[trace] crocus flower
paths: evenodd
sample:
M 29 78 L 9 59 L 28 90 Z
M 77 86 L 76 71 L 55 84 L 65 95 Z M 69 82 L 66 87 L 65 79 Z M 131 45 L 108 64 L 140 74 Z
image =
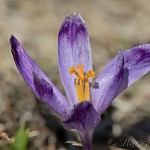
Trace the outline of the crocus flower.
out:
M 65 89 L 66 93 L 68 99 L 66 99 L 50 80 L 42 71 L 26 52 L 17 39 L 13 36 L 10 37 L 11 50 L 17 67 L 19 71 L 23 78 L 34 93 L 45 102 L 46 105 L 62 118 L 62 122 L 67 129 L 76 129 L 80 136 L 83 147 L 84 150 L 92 150 L 92 143 L 93 133 L 95 128 L 101 119 L 101 115 L 108 107 L 115 98 L 123 91 L 127 88 L 138 79 L 147 73 L 150 69 L 150 44 L 146 44 L 131 48 L 125 51 L 119 51 L 118 55 L 109 62 L 101 73 L 97 76 L 92 87 L 92 79 L 96 76 L 93 70 L 92 65 L 91 52 L 89 38 L 87 28 L 83 19 L 79 14 L 72 14 L 67 16 L 60 29 L 58 37 L 58 57 L 59 61 L 58 63 L 61 77 L 63 85 Z

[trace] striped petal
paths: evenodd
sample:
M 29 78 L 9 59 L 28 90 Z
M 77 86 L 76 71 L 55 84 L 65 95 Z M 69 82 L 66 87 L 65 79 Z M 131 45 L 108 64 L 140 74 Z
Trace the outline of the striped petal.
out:
M 113 87 L 108 90 L 107 85 L 107 75 L 109 75 L 113 74 L 113 70 L 115 69 L 115 64 L 119 63 L 118 62 L 118 57 L 116 57 L 111 61 L 109 63 L 106 67 L 98 77 L 97 81 L 96 79 L 95 88 L 96 88 L 96 82 L 97 84 L 97 88 L 98 89 L 94 89 L 92 94 L 93 96 L 92 101 L 93 99 L 94 106 L 98 109 L 100 113 L 103 113 L 107 107 L 108 107 L 112 100 L 116 97 L 127 88 L 140 78 L 150 71 L 150 44 L 144 44 L 133 48 L 131 48 L 123 52 L 124 59 L 124 63 L 123 78 L 121 84 L 119 83 L 120 88 L 116 94 L 114 94 L 112 98 L 107 98 L 103 98 L 107 90 L 108 94 L 107 92 L 108 97 L 109 97 L 109 93 L 110 93 L 116 88 L 116 85 L 112 86 Z M 111 97 L 111 94 L 110 95 L 110 97 Z M 99 84 L 99 88 L 98 86 Z
M 14 60 L 19 71 L 23 78 L 34 93 L 39 97 L 52 109 L 59 115 L 61 116 L 64 115 L 69 106 L 68 102 L 64 97 L 53 84 L 48 78 L 37 65 L 26 52 L 21 45 L 17 39 L 13 36 L 11 36 L 10 40 L 12 55 L 13 53 Z
M 108 64 L 97 78 L 94 84 L 92 92 L 92 102 L 96 110 L 101 114 L 105 111 L 115 97 L 119 90 L 122 82 L 124 70 L 124 57 L 122 52 L 120 51 L 117 57 L 115 62 L 111 63 Z
M 84 67 L 84 71 L 87 72 L 88 70 L 92 70 L 92 65 L 91 52 L 89 38 L 87 30 L 87 28 L 84 21 L 80 15 L 78 14 L 70 14 L 65 20 L 60 29 L 58 40 L 58 49 L 59 61 L 59 65 L 60 73 L 65 90 L 68 97 L 70 101 L 71 105 L 72 105 L 78 102 L 77 99 L 77 94 L 75 88 L 74 79 L 75 81 L 75 75 L 71 75 L 69 72 L 70 68 L 74 66 L 75 67 L 77 67 L 78 64 L 82 64 Z
M 127 50 L 124 53 L 124 72 L 123 81 L 121 85 L 120 89 L 117 95 L 116 96 L 118 95 L 127 88 L 131 85 L 137 80 L 143 76 L 150 71 L 150 44 L 144 44 Z M 112 61 L 116 61 L 115 57 Z

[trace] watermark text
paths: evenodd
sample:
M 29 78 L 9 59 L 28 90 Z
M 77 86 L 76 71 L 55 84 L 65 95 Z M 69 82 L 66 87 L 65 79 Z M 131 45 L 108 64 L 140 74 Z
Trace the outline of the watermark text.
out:
M 127 138 L 124 138 L 120 139 L 116 139 L 118 140 L 114 139 L 109 139 L 108 141 L 108 145 L 114 147 L 121 146 L 122 147 L 131 148 L 138 147 L 145 148 L 149 147 L 148 143 L 142 139 L 138 140 L 139 141 L 129 139 Z

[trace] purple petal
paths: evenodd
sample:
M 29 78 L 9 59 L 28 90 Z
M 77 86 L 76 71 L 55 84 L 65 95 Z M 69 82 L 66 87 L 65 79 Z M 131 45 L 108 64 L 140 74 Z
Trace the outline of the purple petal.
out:
M 68 102 L 64 97 L 53 84 L 48 78 L 36 64 L 31 58 L 25 51 L 18 41 L 14 36 L 11 36 L 10 40 L 12 55 L 13 53 L 14 60 L 19 71 L 22 76 L 28 85 L 36 95 L 44 99 L 42 100 L 47 104 L 56 112 L 60 115 L 63 113 L 63 109 L 59 110 L 58 110 L 57 106 L 60 107 L 60 105 L 64 107 L 64 110 L 68 108 L 69 106 Z M 56 101 L 54 103 L 54 96 Z M 49 100 L 48 98 L 49 95 Z M 52 101 L 51 99 L 52 97 Z M 49 92 L 51 93 L 48 93 Z
M 83 101 L 83 102 L 76 104 L 69 110 L 68 110 L 67 114 L 63 117 L 63 124 L 64 124 L 66 128 L 71 129 L 78 129 L 76 130 L 81 131 L 87 129 L 95 128 L 95 126 L 99 123 L 100 119 L 100 117 L 98 113 L 93 106 L 89 101 Z
M 34 84 L 36 92 L 36 95 L 42 99 L 43 99 L 46 104 L 57 114 L 59 114 L 59 116 L 61 116 L 65 115 L 66 111 L 67 108 L 63 106 L 63 104 L 59 102 L 58 97 L 54 94 L 53 89 L 53 87 L 46 81 L 45 80 L 45 79 L 40 77 L 39 75 L 38 77 L 38 74 L 33 73 L 34 80 Z
M 104 112 L 102 111 L 105 111 L 115 97 L 118 92 L 120 88 L 120 86 L 122 82 L 124 70 L 124 57 L 122 52 L 120 51 L 117 57 L 115 62 L 111 63 L 108 64 L 97 78 L 94 84 L 92 92 L 92 102 L 95 108 L 100 114 Z
M 87 28 L 83 19 L 79 14 L 70 14 L 65 20 L 60 29 L 58 40 L 58 47 L 59 61 L 59 65 L 60 73 L 65 90 L 67 95 L 69 99 L 71 104 L 74 104 L 78 102 L 77 100 L 77 96 L 74 83 L 75 77 L 75 75 L 71 75 L 69 72 L 70 68 L 74 66 L 75 67 L 79 64 L 85 65 L 84 66 L 84 71 L 87 72 L 88 70 L 92 70 L 92 65 L 91 52 L 89 38 L 87 30 Z
M 117 95 L 116 96 L 118 95 L 132 84 L 137 80 L 143 76 L 150 71 L 150 44 L 144 44 L 127 50 L 124 53 L 124 68 L 125 68 L 124 72 L 123 81 L 121 85 L 120 89 Z M 116 61 L 116 58 L 114 58 L 110 63 L 114 63 L 112 62 Z

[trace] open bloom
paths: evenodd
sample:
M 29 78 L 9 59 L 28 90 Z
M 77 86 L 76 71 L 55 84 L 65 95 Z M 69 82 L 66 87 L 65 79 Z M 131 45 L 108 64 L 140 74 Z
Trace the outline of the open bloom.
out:
M 42 71 L 26 52 L 18 41 L 14 36 L 11 36 L 10 41 L 11 45 L 11 49 L 16 65 L 22 76 L 26 82 L 33 92 L 45 102 L 49 107 L 51 109 L 62 118 L 62 121 L 65 127 L 69 129 L 76 129 L 80 135 L 84 150 L 90 150 L 92 146 L 91 142 L 92 140 L 94 130 L 96 126 L 101 120 L 101 115 L 108 107 L 111 103 L 113 99 L 138 79 L 147 73 L 150 69 L 150 44 L 146 44 L 135 47 L 127 50 L 123 52 L 119 51 L 118 55 L 107 64 L 103 71 L 99 74 L 95 80 L 94 84 L 92 86 L 92 80 L 95 76 L 92 66 L 91 52 L 89 38 L 87 28 L 83 19 L 79 14 L 71 14 L 66 18 L 61 27 L 58 37 L 58 48 L 59 66 L 60 74 L 68 99 L 68 101 L 55 86 Z

